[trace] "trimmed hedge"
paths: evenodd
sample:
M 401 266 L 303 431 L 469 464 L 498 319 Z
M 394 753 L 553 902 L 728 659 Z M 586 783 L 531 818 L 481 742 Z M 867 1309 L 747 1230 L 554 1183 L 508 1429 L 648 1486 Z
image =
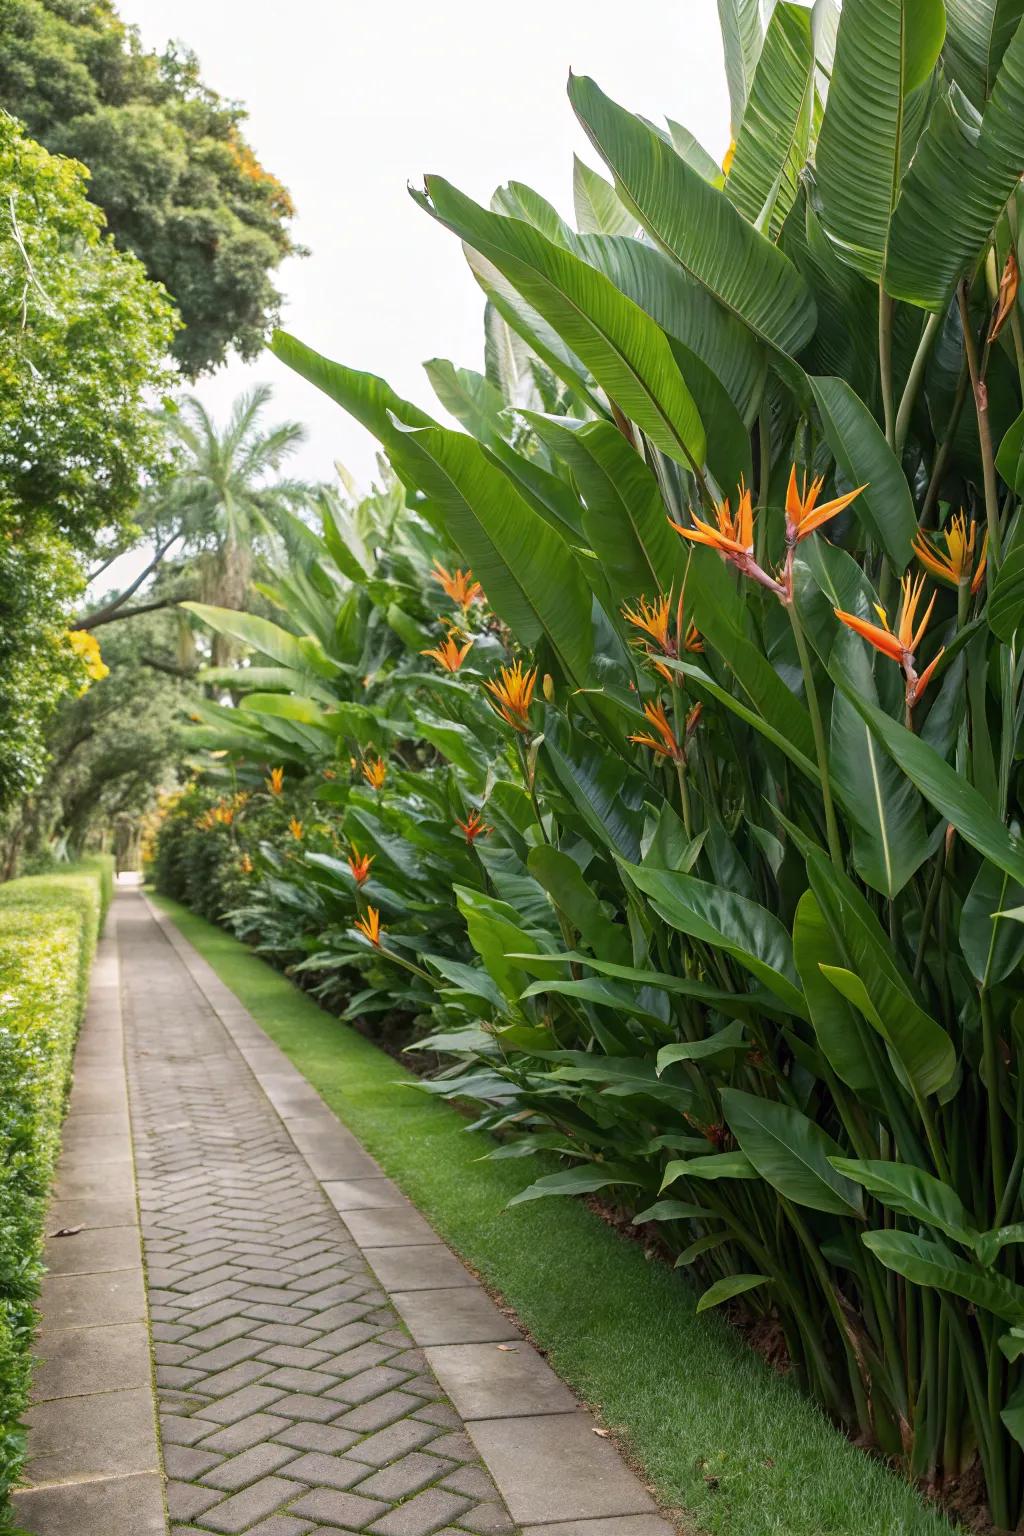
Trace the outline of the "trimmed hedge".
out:
M 104 856 L 57 872 L 23 878 L 0 886 L 0 1532 L 13 1528 L 8 1496 L 22 1469 L 25 1436 L 20 1424 L 27 1400 L 35 1317 L 33 1305 L 41 1273 L 45 1206 L 57 1157 L 75 1041 L 86 998 L 93 954 L 113 888 L 112 861 Z

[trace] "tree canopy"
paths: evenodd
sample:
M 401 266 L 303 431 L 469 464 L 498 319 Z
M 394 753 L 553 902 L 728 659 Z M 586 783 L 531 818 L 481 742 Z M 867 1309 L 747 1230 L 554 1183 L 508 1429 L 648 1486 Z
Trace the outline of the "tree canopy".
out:
M 123 24 L 108 0 L 0 0 L 0 105 L 23 120 L 31 134 L 51 151 L 80 160 L 91 170 L 90 196 L 103 209 L 118 246 L 139 256 L 150 276 L 166 286 L 184 321 L 172 349 L 185 374 L 193 377 L 222 363 L 233 345 L 244 359 L 257 356 L 278 313 L 281 298 L 270 276 L 284 257 L 298 251 L 287 228 L 294 212 L 287 190 L 258 161 L 240 130 L 246 114 L 239 104 L 225 100 L 203 83 L 195 55 L 170 45 L 162 54 L 143 49 L 136 30 Z

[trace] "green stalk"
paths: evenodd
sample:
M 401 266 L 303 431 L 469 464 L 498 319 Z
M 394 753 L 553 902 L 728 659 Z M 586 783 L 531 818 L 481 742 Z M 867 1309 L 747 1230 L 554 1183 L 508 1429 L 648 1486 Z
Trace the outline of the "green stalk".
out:
M 819 772 L 830 856 L 837 869 L 843 869 L 843 853 L 830 785 L 827 749 L 822 718 L 813 677 L 811 661 L 803 631 L 796 612 L 795 602 L 791 599 L 786 604 L 799 656 L 814 738 Z
M 892 336 L 893 300 L 889 297 L 880 280 L 878 292 L 878 352 L 881 393 L 886 440 L 892 448 L 895 442 L 894 433 L 895 427 L 892 376 Z
M 927 317 L 908 376 L 895 421 L 893 446 L 897 456 L 901 455 L 906 441 L 913 407 L 922 382 L 928 358 L 943 316 L 938 312 L 931 312 Z
M 995 1211 L 1001 1207 L 1006 1187 L 1006 1172 L 1001 1121 L 1001 1110 L 999 1098 L 998 1052 L 997 1029 L 992 1009 L 991 994 L 988 986 L 982 986 L 979 993 L 982 1022 L 983 1064 L 988 1108 L 988 1132 Z
M 965 282 L 961 284 L 958 291 L 964 345 L 975 403 L 983 470 L 986 517 L 989 536 L 989 561 L 988 576 L 990 588 L 1001 563 L 1001 547 L 998 493 L 994 455 L 988 409 L 987 387 L 979 365 L 976 341 L 971 325 Z

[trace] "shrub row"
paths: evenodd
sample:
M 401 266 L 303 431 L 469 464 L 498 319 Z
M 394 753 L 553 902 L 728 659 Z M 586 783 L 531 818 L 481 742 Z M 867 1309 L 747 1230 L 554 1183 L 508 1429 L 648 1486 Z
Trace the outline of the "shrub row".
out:
M 0 1532 L 11 1522 L 8 1493 L 20 1474 L 24 1456 L 24 1435 L 20 1422 L 27 1400 L 35 1317 L 33 1303 L 40 1279 L 44 1211 L 60 1143 L 60 1130 L 77 1031 L 84 1007 L 92 958 L 112 890 L 112 867 L 108 857 L 89 861 L 63 872 L 14 880 L 0 888 Z

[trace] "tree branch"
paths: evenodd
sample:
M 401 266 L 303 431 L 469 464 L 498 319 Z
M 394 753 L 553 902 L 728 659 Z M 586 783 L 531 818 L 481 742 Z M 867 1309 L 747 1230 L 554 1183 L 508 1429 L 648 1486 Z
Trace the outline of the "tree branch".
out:
M 188 679 L 195 678 L 199 667 L 183 667 L 175 663 L 169 662 L 150 655 L 144 655 L 139 657 L 142 664 L 160 672 L 176 678 Z
M 136 579 L 115 598 L 90 614 L 82 616 L 76 621 L 75 628 L 89 630 L 109 621 L 114 617 L 119 616 L 117 612 L 139 589 L 160 564 L 169 550 L 180 537 L 180 533 L 176 533 L 157 548 L 153 558 Z
M 108 623 L 175 606 L 181 602 L 192 599 L 193 594 L 187 591 L 124 609 L 107 607 L 79 622 L 76 627 L 82 629 L 94 629 Z

